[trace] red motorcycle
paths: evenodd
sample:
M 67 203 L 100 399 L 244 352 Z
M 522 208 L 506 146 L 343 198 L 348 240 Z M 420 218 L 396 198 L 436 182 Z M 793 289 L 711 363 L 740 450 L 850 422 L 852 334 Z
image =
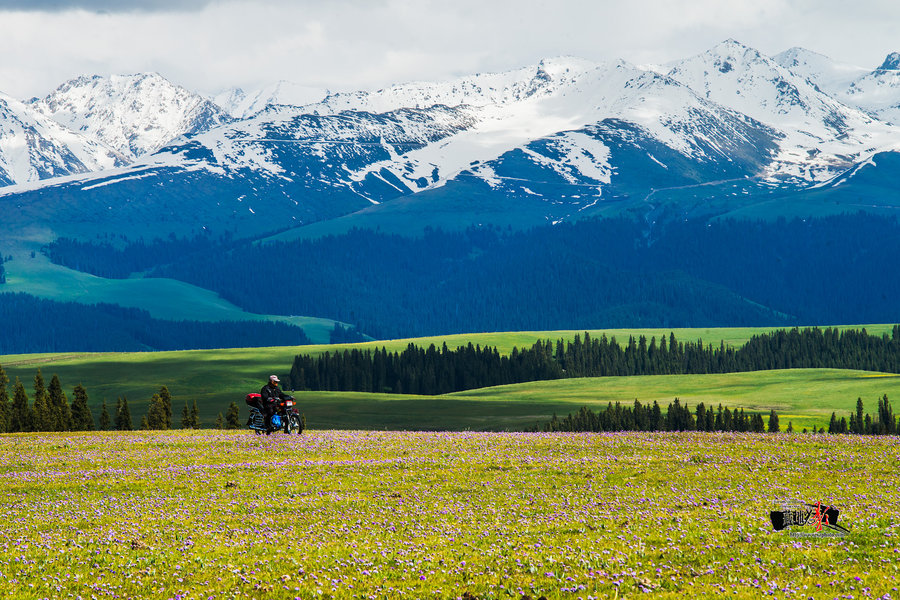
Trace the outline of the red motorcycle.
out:
M 299 436 L 303 430 L 303 424 L 293 396 L 286 396 L 285 398 L 275 401 L 275 410 L 271 420 L 273 429 L 280 430 L 288 434 L 296 432 Z M 250 411 L 250 415 L 247 423 L 248 427 L 258 435 L 268 433 L 265 423 L 265 418 L 259 407 L 262 401 L 260 393 L 249 393 L 245 399 Z

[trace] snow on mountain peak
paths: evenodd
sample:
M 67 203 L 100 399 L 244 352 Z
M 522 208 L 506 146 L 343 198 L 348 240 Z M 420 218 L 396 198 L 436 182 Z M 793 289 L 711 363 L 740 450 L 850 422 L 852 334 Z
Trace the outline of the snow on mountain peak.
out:
M 66 128 L 36 111 L 31 107 L 0 92 L 0 185 L 28 183 L 43 179 L 100 170 L 125 164 L 124 159 L 109 148 L 93 139 Z
M 833 95 L 837 92 L 844 90 L 851 82 L 868 73 L 867 69 L 857 66 L 839 63 L 824 55 L 799 47 L 793 47 L 773 57 L 776 63 L 802 77 L 807 79 L 827 93 Z
M 883 63 L 879 66 L 877 70 L 883 71 L 894 70 L 900 70 L 900 52 L 891 52 L 886 58 Z
M 247 92 L 239 88 L 233 88 L 222 92 L 213 97 L 213 102 L 222 108 L 234 118 L 239 119 L 248 118 L 260 112 L 270 105 L 303 106 L 319 102 L 328 95 L 328 91 L 322 88 L 301 85 L 285 80 L 280 80 L 258 90 Z
M 862 111 L 842 103 L 823 91 L 812 79 L 816 69 L 833 73 L 835 68 L 823 57 L 797 49 L 780 54 L 777 61 L 730 39 L 704 53 L 676 63 L 668 76 L 696 90 L 710 100 L 743 113 L 782 132 L 783 137 L 779 143 L 781 150 L 770 171 L 771 177 L 821 180 L 839 168 L 877 148 L 896 147 L 896 132 Z M 781 62 L 792 66 L 788 69 Z
M 198 95 L 172 83 L 157 73 L 150 72 L 130 75 L 95 76 L 82 76 L 63 83 L 54 92 L 32 104 L 36 110 L 69 128 L 95 138 L 130 159 L 155 151 L 181 135 L 200 132 L 227 121 L 228 117 L 214 104 Z

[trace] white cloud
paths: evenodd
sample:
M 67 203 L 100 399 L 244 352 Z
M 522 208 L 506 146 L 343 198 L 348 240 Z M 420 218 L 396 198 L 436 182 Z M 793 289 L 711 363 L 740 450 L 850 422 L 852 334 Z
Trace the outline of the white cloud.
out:
M 152 70 L 190 88 L 212 93 L 232 85 L 254 87 L 280 79 L 338 90 L 378 87 L 401 81 L 445 78 L 480 71 L 505 70 L 533 63 L 543 57 L 570 54 L 598 61 L 622 58 L 635 63 L 666 62 L 702 51 L 724 39 L 731 37 L 771 54 L 798 44 L 841 61 L 875 67 L 889 51 L 900 49 L 895 33 L 900 25 L 900 3 L 877 0 L 858 2 L 851 11 L 839 0 L 694 0 L 676 3 L 670 0 L 603 1 L 547 0 L 331 0 L 327 2 L 278 0 L 198 0 L 175 7 L 170 0 L 145 3 L 144 11 L 109 11 L 110 0 L 42 0 L 44 10 L 9 10 L 9 6 L 21 6 L 25 0 L 0 1 L 0 90 L 19 97 L 45 94 L 68 78 L 86 73 L 128 73 Z

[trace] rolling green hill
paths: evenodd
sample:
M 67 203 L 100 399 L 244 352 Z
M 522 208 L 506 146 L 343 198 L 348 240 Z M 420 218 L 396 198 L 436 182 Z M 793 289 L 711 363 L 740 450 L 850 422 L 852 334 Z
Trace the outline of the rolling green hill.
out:
M 853 371 L 811 369 L 716 375 L 686 375 L 574 379 L 495 387 L 435 397 L 337 392 L 312 392 L 296 393 L 312 428 L 355 428 L 494 429 L 527 427 L 548 419 L 555 412 L 562 416 L 585 405 L 598 408 L 609 402 L 659 401 L 663 408 L 676 396 L 693 406 L 700 402 L 767 411 L 774 407 L 781 414 L 784 427 L 789 419 L 798 427 L 826 424 L 831 412 L 848 413 L 859 396 L 871 412 L 879 396 L 900 397 L 899 376 Z M 127 396 L 136 422 L 145 412 L 148 399 L 162 385 L 167 385 L 175 398 L 177 415 L 184 401 L 197 401 L 203 421 L 208 424 L 234 400 L 243 407 L 244 394 L 258 390 L 270 373 L 286 373 L 296 353 L 319 353 L 357 347 L 402 350 L 411 342 L 422 346 L 445 343 L 452 348 L 469 343 L 496 346 L 503 354 L 541 339 L 573 338 L 579 331 L 551 331 L 472 334 L 373 342 L 356 344 L 135 353 L 79 353 L 0 356 L 0 363 L 11 379 L 18 377 L 30 388 L 35 369 L 41 368 L 46 378 L 57 373 L 67 391 L 80 382 L 86 386 L 96 412 L 102 400 L 114 405 L 117 396 Z M 591 330 L 591 336 L 608 335 L 624 342 L 630 335 L 661 336 L 673 331 L 679 339 L 738 345 L 773 328 L 722 328 L 714 329 L 691 329 Z M 889 332 L 891 325 L 866 325 L 866 330 L 874 334 Z
M 310 340 L 326 344 L 336 321 L 330 319 L 296 316 L 265 315 L 248 312 L 222 298 L 214 292 L 188 283 L 167 278 L 145 278 L 107 279 L 54 264 L 40 252 L 41 243 L 0 243 L 0 253 L 14 257 L 4 264 L 8 281 L 0 287 L 0 293 L 22 292 L 41 298 L 64 302 L 69 301 L 89 304 L 106 303 L 147 310 L 153 318 L 178 321 L 184 320 L 207 321 L 271 321 L 288 323 L 302 328 Z

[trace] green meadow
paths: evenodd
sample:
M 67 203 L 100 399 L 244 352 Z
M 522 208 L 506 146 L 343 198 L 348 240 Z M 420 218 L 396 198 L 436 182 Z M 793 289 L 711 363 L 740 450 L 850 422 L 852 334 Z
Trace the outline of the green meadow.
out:
M 664 409 L 676 396 L 694 408 L 699 402 L 768 413 L 772 408 L 779 412 L 783 428 L 790 419 L 796 429 L 826 426 L 832 410 L 844 416 L 854 407 L 856 398 L 862 398 L 867 411 L 874 412 L 877 399 L 886 393 L 892 399 L 900 398 L 900 376 L 844 370 L 798 369 L 793 370 L 713 375 L 686 375 L 586 378 L 493 387 L 440 396 L 421 396 L 335 392 L 301 392 L 295 393 L 311 426 L 318 428 L 499 430 L 527 428 L 546 421 L 555 413 L 561 417 L 585 405 L 598 410 L 608 403 L 659 402 Z M 184 402 L 197 402 L 202 420 L 208 425 L 234 400 L 243 408 L 243 396 L 260 388 L 269 374 L 287 373 L 295 354 L 379 347 L 400 351 L 411 342 L 421 346 L 446 344 L 452 348 L 470 343 L 498 347 L 502 353 L 533 344 L 537 339 L 572 339 L 579 331 L 548 331 L 457 335 L 339 345 L 125 353 L 67 353 L 1 356 L 0 363 L 12 379 L 19 377 L 29 390 L 36 369 L 41 367 L 46 379 L 57 373 L 68 392 L 79 382 L 87 387 L 96 416 L 103 400 L 114 406 L 117 397 L 127 397 L 136 424 L 145 412 L 150 397 L 162 385 L 168 386 L 174 397 L 176 412 Z M 674 329 L 675 335 L 682 341 L 702 339 L 707 343 L 737 345 L 771 328 L 722 328 L 714 329 Z M 673 330 L 590 330 L 592 337 L 604 334 L 625 342 L 630 335 L 663 336 Z M 865 329 L 874 335 L 890 331 L 891 325 L 868 325 Z
M 256 436 L 246 431 L 79 432 L 0 435 L 0 518 L 4 543 L 0 545 L 0 598 L 360 599 L 569 600 L 644 598 L 895 598 L 897 593 L 900 507 L 896 500 L 898 454 L 896 437 L 684 432 L 573 434 L 439 432 L 309 431 L 301 435 Z M 836 530 L 805 522 L 776 531 L 769 513 L 802 504 L 834 506 Z

